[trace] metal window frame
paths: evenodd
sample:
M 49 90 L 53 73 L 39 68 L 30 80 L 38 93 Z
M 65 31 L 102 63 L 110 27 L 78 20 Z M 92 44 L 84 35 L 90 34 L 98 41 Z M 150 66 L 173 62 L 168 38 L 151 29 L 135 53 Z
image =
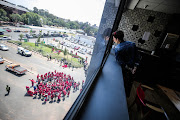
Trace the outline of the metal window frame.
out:
M 75 118 L 80 110 L 87 96 L 90 91 L 91 87 L 92 89 L 93 84 L 95 84 L 96 79 L 100 74 L 109 55 L 111 48 L 111 47 L 113 43 L 112 35 L 112 31 L 116 31 L 118 28 L 121 18 L 122 15 L 126 4 L 127 0 L 121 0 L 119 5 L 118 10 L 116 14 L 116 16 L 113 26 L 110 37 L 110 40 L 109 40 L 105 51 L 104 54 L 100 67 L 93 73 L 91 77 L 86 84 L 84 88 L 77 98 L 76 99 L 75 101 L 66 115 L 65 114 L 64 120 L 71 120 L 75 119 Z

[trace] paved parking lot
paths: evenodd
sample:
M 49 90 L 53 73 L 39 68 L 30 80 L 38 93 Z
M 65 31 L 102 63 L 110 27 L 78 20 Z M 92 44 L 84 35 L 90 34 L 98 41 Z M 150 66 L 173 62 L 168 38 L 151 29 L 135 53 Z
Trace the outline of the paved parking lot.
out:
M 37 120 L 41 119 L 48 120 L 62 120 L 65 115 L 79 94 L 82 87 L 82 81 L 86 79 L 85 74 L 83 67 L 81 68 L 75 68 L 72 72 L 72 68 L 67 68 L 63 69 L 56 60 L 48 61 L 47 62 L 47 58 L 42 56 L 39 54 L 32 52 L 32 56 L 30 57 L 21 56 L 20 54 L 17 54 L 17 46 L 13 44 L 1 40 L 0 43 L 3 43 L 9 47 L 9 51 L 0 51 L 0 55 L 5 59 L 5 63 L 0 65 L 0 120 L 30 120 L 34 119 Z M 64 102 L 62 99 L 58 104 L 57 102 L 49 103 L 49 100 L 46 104 L 40 99 L 32 99 L 34 98 L 26 95 L 26 86 L 31 86 L 31 83 L 29 79 L 36 79 L 37 74 L 44 74 L 48 72 L 52 72 L 55 70 L 59 72 L 63 72 L 72 76 L 76 82 L 80 81 L 80 89 L 73 93 L 73 91 L 71 88 L 70 96 L 65 98 Z M 5 66 L 11 63 L 19 64 L 28 70 L 27 74 L 20 76 L 18 76 L 11 72 L 5 70 Z M 41 38 L 41 41 L 45 41 L 45 43 L 50 43 L 54 44 L 58 46 L 58 42 L 65 42 L 68 44 L 80 47 L 89 50 L 93 50 L 93 49 L 80 45 L 76 43 L 73 43 L 61 37 L 50 37 L 48 38 Z M 63 49 L 67 48 L 69 52 L 72 51 L 82 57 L 87 59 L 88 65 L 91 59 L 91 55 L 87 54 L 88 53 L 82 54 L 78 52 L 79 51 L 63 45 Z M 23 32 L 17 33 L 19 32 L 5 32 L 5 35 L 9 35 L 13 40 L 19 41 L 18 39 L 20 34 L 27 34 Z M 23 28 L 7 26 L 14 31 L 18 29 L 24 31 L 30 31 L 30 28 Z M 10 85 L 11 89 L 9 96 L 5 96 L 7 92 L 6 89 L 6 85 Z M 37 41 L 37 38 L 33 38 L 28 41 L 34 43 Z M 62 44 L 58 47 L 62 49 Z M 59 40 L 57 42 L 53 40 L 53 39 Z M 39 30 L 35 30 L 38 32 L 35 34 L 38 34 Z
M 28 120 L 37 119 L 52 120 L 50 119 L 57 120 L 62 119 L 69 109 L 81 91 L 79 90 L 75 92 L 74 94 L 72 90 L 70 96 L 65 98 L 65 100 L 60 102 L 60 103 L 55 102 L 51 103 L 47 102 L 46 104 L 41 104 L 44 102 L 40 99 L 33 99 L 33 97 L 25 96 L 26 92 L 26 90 L 25 86 L 29 85 L 30 87 L 31 83 L 28 79 L 35 79 L 37 74 L 38 73 L 43 74 L 47 72 L 56 70 L 59 71 L 69 74 L 76 80 L 74 81 L 80 81 L 81 84 L 83 80 L 85 80 L 85 76 L 83 68 L 76 69 L 75 68 L 73 72 L 72 69 L 66 68 L 64 69 L 57 64 L 57 62 L 53 61 L 47 61 L 47 59 L 43 57 L 38 54 L 32 53 L 34 54 L 30 57 L 25 57 L 18 54 L 17 53 L 16 46 L 8 44 L 5 44 L 9 47 L 9 51 L 1 51 L 0 49 L 0 55 L 2 56 L 10 62 L 14 63 L 18 63 L 24 67 L 30 70 L 31 70 L 32 67 L 32 72 L 27 72 L 26 75 L 21 76 L 17 76 L 14 74 L 5 70 L 5 65 L 9 64 L 8 62 L 4 62 L 6 63 L 0 65 L 0 98 L 0 119 L 5 120 Z M 4 95 L 8 92 L 6 92 L 6 85 L 9 85 L 11 88 L 10 94 L 7 96 Z

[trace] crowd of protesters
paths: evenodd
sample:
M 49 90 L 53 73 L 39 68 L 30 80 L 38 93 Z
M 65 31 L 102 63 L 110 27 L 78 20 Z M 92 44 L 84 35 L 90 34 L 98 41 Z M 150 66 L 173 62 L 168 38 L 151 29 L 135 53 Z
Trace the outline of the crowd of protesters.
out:
M 60 101 L 62 97 L 63 101 L 65 98 L 65 96 L 69 97 L 71 89 L 73 89 L 73 93 L 74 92 L 78 90 L 79 90 L 80 86 L 80 82 L 76 82 L 73 77 L 62 72 L 56 72 L 56 69 L 54 72 L 50 72 L 46 73 L 43 75 L 37 75 L 37 79 L 36 81 L 32 79 L 30 80 L 34 89 L 34 90 L 31 91 L 29 86 L 26 86 L 27 93 L 31 96 L 37 97 L 37 95 L 45 102 L 51 99 L 51 101 Z M 82 85 L 84 85 L 84 81 L 83 79 Z M 81 88 L 80 93 L 82 90 Z M 35 82 L 36 84 L 36 85 L 34 84 Z

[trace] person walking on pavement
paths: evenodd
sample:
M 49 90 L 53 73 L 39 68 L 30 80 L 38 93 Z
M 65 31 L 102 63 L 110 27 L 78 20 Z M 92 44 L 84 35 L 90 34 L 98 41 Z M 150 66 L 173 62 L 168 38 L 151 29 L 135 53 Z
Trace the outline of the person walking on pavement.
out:
M 50 58 L 50 62 L 51 60 L 51 54 L 49 58 Z
M 8 96 L 10 92 L 10 88 L 7 84 L 6 89 L 8 93 L 7 94 Z
M 72 72 L 74 67 L 75 66 L 72 66 Z
M 71 66 L 71 63 L 69 63 L 69 70 Z
M 49 59 L 49 55 L 47 55 L 47 62 Z

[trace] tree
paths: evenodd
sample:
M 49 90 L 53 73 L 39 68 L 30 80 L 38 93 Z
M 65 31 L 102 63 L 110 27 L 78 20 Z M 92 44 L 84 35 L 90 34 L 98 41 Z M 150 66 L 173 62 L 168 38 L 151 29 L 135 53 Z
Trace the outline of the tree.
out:
M 18 40 L 22 41 L 23 35 L 24 34 L 21 34 L 19 35 L 20 39 Z
M 24 23 L 25 24 L 29 24 L 28 18 L 27 18 L 26 14 L 22 14 L 21 16 L 23 24 Z
M 9 18 L 7 17 L 2 17 L 2 20 L 5 21 L 9 21 Z
M 22 20 L 21 16 L 18 14 L 11 14 L 10 17 L 12 20 L 12 21 L 16 23 Z
M 30 34 L 31 36 L 32 34 L 32 29 L 31 27 Z
M 39 34 L 37 41 L 37 43 L 40 43 L 41 34 L 40 36 Z
M 37 7 L 33 7 L 33 12 L 38 14 L 38 10 Z
M 0 9 L 0 16 L 2 17 L 6 17 L 7 13 L 4 9 Z
M 7 17 L 7 13 L 4 9 L 0 9 L 0 21 L 9 21 L 9 18 Z
M 64 55 L 64 59 L 67 54 L 68 54 L 68 50 L 65 48 L 64 52 L 63 50 Z

